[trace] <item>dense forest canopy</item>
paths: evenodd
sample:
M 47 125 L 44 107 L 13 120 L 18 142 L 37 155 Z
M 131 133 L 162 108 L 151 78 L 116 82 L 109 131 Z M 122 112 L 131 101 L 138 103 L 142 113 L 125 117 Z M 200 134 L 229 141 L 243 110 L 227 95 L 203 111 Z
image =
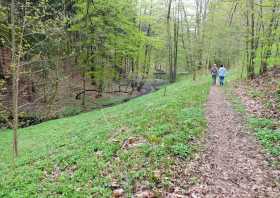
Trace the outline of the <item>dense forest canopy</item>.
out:
M 24 51 L 33 51 L 31 56 L 26 56 L 27 52 L 23 54 L 21 59 L 29 60 L 39 54 L 44 55 L 48 52 L 56 49 L 43 51 L 38 45 L 48 46 L 53 35 L 56 39 L 62 38 L 63 42 L 60 47 L 65 55 L 74 56 L 80 61 L 79 66 L 86 65 L 86 69 L 96 81 L 102 84 L 102 76 L 108 80 L 118 76 L 113 70 L 127 69 L 126 74 L 130 73 L 147 78 L 155 68 L 161 66 L 167 71 L 174 72 L 177 68 L 181 71 L 193 71 L 210 65 L 216 62 L 232 65 L 242 63 L 246 65 L 247 61 L 253 66 L 256 58 L 268 59 L 278 54 L 279 32 L 278 26 L 279 20 L 279 2 L 275 0 L 243 0 L 235 1 L 203 0 L 134 0 L 114 1 L 110 0 L 98 1 L 68 1 L 15 1 L 15 23 L 17 31 L 17 43 L 20 44 L 20 33 L 23 33 Z M 5 39 L 9 46 L 7 28 L 11 28 L 10 4 L 5 1 L 1 5 L 1 42 L 3 47 Z M 242 61 L 247 54 L 251 60 Z M 271 42 L 275 44 L 270 48 Z
M 1 119 L 15 129 L 20 125 L 18 117 L 29 112 L 34 112 L 44 119 L 51 119 L 57 116 L 57 104 L 67 98 L 81 99 L 81 104 L 84 109 L 88 101 L 94 101 L 105 94 L 117 94 L 138 95 L 148 81 L 157 78 L 171 82 L 175 82 L 178 74 L 192 74 L 194 81 L 198 72 L 207 71 L 214 63 L 223 64 L 227 67 L 239 67 L 247 77 L 252 78 L 257 74 L 266 72 L 268 66 L 279 61 L 279 38 L 280 2 L 276 0 L 127 0 L 65 0 L 37 0 L 13 1 L 0 1 L 0 33 L 1 59 L 0 66 L 2 97 Z M 39 112 L 40 107 L 45 110 Z

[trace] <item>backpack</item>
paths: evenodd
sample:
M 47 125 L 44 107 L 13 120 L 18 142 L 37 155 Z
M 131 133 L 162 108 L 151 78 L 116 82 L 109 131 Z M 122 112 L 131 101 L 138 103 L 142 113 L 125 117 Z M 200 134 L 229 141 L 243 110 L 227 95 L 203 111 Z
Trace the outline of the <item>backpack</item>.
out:
M 211 74 L 213 75 L 217 75 L 218 71 L 216 67 L 213 67 L 211 70 Z

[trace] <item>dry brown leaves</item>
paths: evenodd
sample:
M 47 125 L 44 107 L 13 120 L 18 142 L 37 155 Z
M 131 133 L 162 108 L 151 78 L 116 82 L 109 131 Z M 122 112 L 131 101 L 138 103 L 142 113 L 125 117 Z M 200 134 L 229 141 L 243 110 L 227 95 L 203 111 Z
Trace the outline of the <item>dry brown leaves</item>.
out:
M 240 97 L 242 101 L 245 105 L 248 112 L 258 117 L 263 117 L 267 118 L 280 119 L 280 101 L 279 103 L 280 97 L 280 66 L 276 66 L 263 75 L 258 77 L 253 80 L 242 83 L 237 86 L 236 90 L 236 94 Z M 249 92 L 253 92 L 260 93 L 255 95 Z
M 127 139 L 123 142 L 123 143 L 121 148 L 124 149 L 131 149 L 145 144 L 149 144 L 148 143 L 143 137 L 131 137 Z

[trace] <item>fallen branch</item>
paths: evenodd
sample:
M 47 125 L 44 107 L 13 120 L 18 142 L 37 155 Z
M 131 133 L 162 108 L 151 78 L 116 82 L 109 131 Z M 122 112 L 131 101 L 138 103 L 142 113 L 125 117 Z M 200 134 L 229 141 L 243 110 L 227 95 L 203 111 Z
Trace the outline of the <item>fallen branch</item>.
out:
M 81 92 L 77 94 L 75 98 L 77 99 L 75 100 L 79 100 L 81 95 L 85 93 L 86 92 L 95 92 L 99 93 L 99 91 L 94 89 L 89 89 L 87 90 L 81 91 Z M 128 94 L 131 92 L 125 91 L 109 91 L 111 92 L 108 91 L 106 92 L 101 92 L 104 93 L 108 94 L 119 93 L 124 93 Z

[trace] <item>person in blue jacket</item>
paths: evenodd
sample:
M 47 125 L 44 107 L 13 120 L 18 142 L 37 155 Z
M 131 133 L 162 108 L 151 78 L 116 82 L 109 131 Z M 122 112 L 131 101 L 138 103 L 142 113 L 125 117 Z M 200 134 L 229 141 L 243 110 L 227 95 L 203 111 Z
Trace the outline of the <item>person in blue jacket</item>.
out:
M 220 86 L 224 86 L 224 82 L 227 71 L 225 67 L 223 66 L 225 65 L 221 65 L 218 71 L 219 78 Z

